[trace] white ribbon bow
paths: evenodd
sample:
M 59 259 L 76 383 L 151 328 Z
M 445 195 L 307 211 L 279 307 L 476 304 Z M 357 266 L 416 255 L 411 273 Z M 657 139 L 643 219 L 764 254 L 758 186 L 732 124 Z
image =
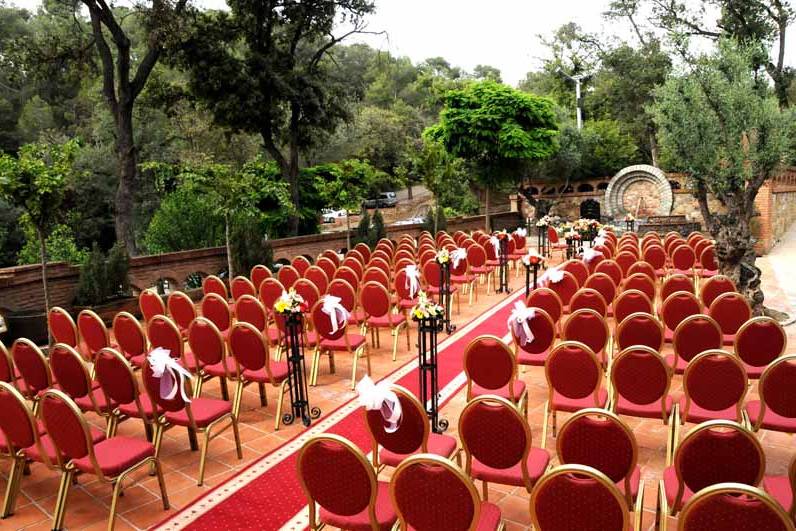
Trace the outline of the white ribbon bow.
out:
M 533 342 L 534 337 L 530 329 L 529 322 L 535 315 L 535 309 L 531 307 L 527 307 L 522 300 L 515 302 L 514 307 L 507 323 L 510 331 L 518 338 L 523 346 Z
M 321 311 L 330 317 L 332 331 L 330 332 L 335 333 L 340 328 L 345 327 L 348 319 L 350 315 L 346 308 L 341 305 L 341 298 L 327 294 L 323 298 Z
M 466 259 L 467 254 L 465 249 L 461 248 L 456 248 L 450 253 L 450 257 L 452 261 L 454 269 L 458 268 L 458 264 L 462 259 Z
M 564 277 L 564 271 L 557 268 L 550 268 L 543 274 L 539 282 L 540 285 L 546 285 L 550 283 L 557 283 L 561 281 Z
M 160 397 L 165 400 L 169 400 L 174 399 L 179 389 L 182 400 L 187 403 L 191 402 L 185 391 L 185 380 L 191 378 L 191 373 L 179 364 L 178 360 L 170 356 L 170 351 L 161 347 L 158 347 L 148 354 L 147 358 L 151 368 L 153 377 L 160 379 Z
M 409 291 L 410 299 L 414 299 L 419 290 L 420 284 L 419 285 L 420 274 L 416 264 L 410 264 L 405 267 L 406 281 L 405 286 Z
M 605 245 L 607 241 L 605 237 L 603 236 L 597 236 L 593 241 L 593 245 L 596 246 Z
M 603 253 L 597 250 L 590 248 L 588 248 L 583 250 L 583 262 L 590 263 L 591 261 L 599 256 L 603 256 Z
M 496 257 L 500 258 L 500 239 L 495 236 L 491 236 L 489 240 L 489 241 L 492 245 L 494 249 Z
M 538 253 L 532 250 L 529 250 L 528 253 L 523 256 L 521 260 L 526 266 L 530 266 L 531 259 L 536 258 L 539 265 L 544 258 L 544 257 Z
M 523 238 L 527 236 L 527 229 L 520 227 L 515 230 L 514 233 L 515 234 L 520 237 L 524 237 Z
M 359 404 L 367 410 L 379 410 L 384 418 L 385 424 L 385 432 L 392 433 L 396 431 L 399 427 L 402 415 L 402 411 L 400 402 L 396 394 L 391 390 L 387 381 L 382 381 L 377 384 L 374 383 L 370 377 L 366 375 L 356 386 Z
M 598 236 L 604 238 L 607 236 L 608 232 L 603 228 L 600 228 L 598 232 Z

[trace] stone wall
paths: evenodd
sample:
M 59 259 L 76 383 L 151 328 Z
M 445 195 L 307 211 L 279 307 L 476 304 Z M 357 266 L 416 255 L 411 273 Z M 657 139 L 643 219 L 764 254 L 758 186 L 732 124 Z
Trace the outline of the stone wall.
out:
M 779 241 L 790 226 L 796 219 L 796 168 L 790 168 L 780 175 L 766 183 L 761 189 L 756 199 L 755 203 L 760 215 L 753 223 L 753 227 L 758 238 L 758 252 L 762 254 L 766 253 Z

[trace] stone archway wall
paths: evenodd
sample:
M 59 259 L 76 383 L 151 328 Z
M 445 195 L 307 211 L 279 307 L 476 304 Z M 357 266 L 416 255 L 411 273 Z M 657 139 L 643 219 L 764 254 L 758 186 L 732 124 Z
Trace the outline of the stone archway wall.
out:
M 621 217 L 628 213 L 631 209 L 626 205 L 625 196 L 633 191 L 650 191 L 649 199 L 654 201 L 655 205 L 648 205 L 652 210 L 651 215 L 670 215 L 674 200 L 672 188 L 665 173 L 655 167 L 648 165 L 635 165 L 623 169 L 616 174 L 609 183 L 605 193 L 605 199 L 604 203 L 607 216 L 617 218 Z

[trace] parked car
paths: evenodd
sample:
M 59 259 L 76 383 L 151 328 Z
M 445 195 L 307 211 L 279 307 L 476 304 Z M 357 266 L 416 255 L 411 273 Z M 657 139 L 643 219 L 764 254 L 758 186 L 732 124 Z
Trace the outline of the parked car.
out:
M 379 194 L 377 198 L 369 198 L 363 202 L 363 208 L 389 208 L 396 207 L 398 201 L 395 192 L 384 192 Z
M 322 209 L 322 223 L 333 223 L 340 218 L 344 218 L 346 214 L 345 210 Z

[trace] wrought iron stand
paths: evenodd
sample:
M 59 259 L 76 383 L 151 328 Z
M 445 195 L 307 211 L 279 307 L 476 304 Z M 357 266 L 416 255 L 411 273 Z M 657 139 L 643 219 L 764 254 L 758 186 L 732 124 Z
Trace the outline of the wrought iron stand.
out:
M 537 227 L 537 249 L 539 253 L 544 256 L 547 256 L 547 225 Z
M 439 264 L 440 273 L 439 302 L 443 309 L 443 316 L 440 323 L 440 329 L 444 328 L 449 335 L 457 328 L 451 322 L 451 305 L 452 299 L 451 284 L 450 261 Z
M 321 414 L 321 410 L 317 407 L 310 407 L 308 393 L 304 353 L 304 347 L 302 339 L 303 325 L 303 316 L 299 313 L 291 313 L 285 316 L 286 340 L 288 371 L 288 382 L 291 402 L 290 411 L 284 414 L 282 420 L 284 424 L 289 425 L 300 417 L 305 426 L 309 427 L 313 419 L 317 419 Z
M 500 252 L 498 257 L 499 263 L 499 280 L 500 284 L 498 289 L 495 291 L 498 293 L 509 293 L 510 291 L 508 285 L 508 238 L 500 238 Z
M 525 297 L 527 298 L 530 293 L 531 289 L 536 289 L 537 285 L 537 281 L 538 271 L 541 264 L 537 262 L 528 264 L 527 265 L 523 263 L 526 269 L 525 288 Z M 531 271 L 533 271 L 533 281 L 532 288 L 531 287 L 530 279 Z
M 425 409 L 428 416 L 434 433 L 442 433 L 447 429 L 449 424 L 447 420 L 439 418 L 439 394 L 437 372 L 437 334 L 443 327 L 443 320 L 435 317 L 421 319 L 417 319 L 418 325 L 418 356 L 420 385 L 419 386 L 420 394 L 419 398 Z
M 625 221 L 626 229 L 627 231 L 632 232 L 635 230 L 635 220 L 627 220 Z

